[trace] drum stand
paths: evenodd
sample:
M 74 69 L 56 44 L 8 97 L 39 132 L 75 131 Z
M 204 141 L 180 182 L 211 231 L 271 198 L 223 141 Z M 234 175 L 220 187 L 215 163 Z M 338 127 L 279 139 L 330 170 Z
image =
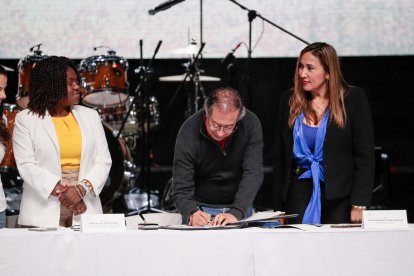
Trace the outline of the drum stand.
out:
M 203 101 L 206 99 L 205 91 L 201 81 L 200 80 L 200 76 L 202 72 L 202 71 L 198 66 L 196 62 L 192 61 L 190 64 L 186 64 L 187 68 L 186 67 L 186 71 L 190 76 L 190 80 L 194 85 L 194 94 L 192 94 L 190 90 L 188 93 L 187 100 L 187 109 L 185 113 L 185 117 L 187 117 L 187 118 L 197 111 L 199 110 L 199 105 L 201 97 Z
M 142 182 L 146 185 L 147 193 L 147 208 L 146 212 L 151 212 L 151 200 L 150 169 L 150 162 L 149 158 L 150 154 L 149 140 L 150 134 L 150 121 L 149 98 L 146 92 L 146 86 L 148 77 L 152 74 L 153 70 L 151 67 L 153 61 L 163 41 L 159 41 L 152 57 L 146 68 L 143 64 L 143 41 L 140 39 L 140 66 L 134 72 L 139 75 L 139 83 L 135 91 L 132 102 L 121 125 L 116 137 L 118 139 L 124 128 L 126 122 L 134 106 L 137 102 L 138 98 L 140 99 L 141 109 L 142 111 L 138 119 L 141 129 L 140 130 L 141 149 L 142 153 L 141 158 L 140 174 Z
M 200 80 L 200 75 L 201 71 L 196 65 L 202 52 L 204 47 L 205 47 L 205 43 L 202 43 L 200 48 L 196 56 L 190 60 L 190 64 L 186 65 L 187 70 L 184 79 L 180 83 L 173 95 L 168 105 L 165 113 L 167 118 L 168 118 L 170 111 L 175 100 L 177 96 L 186 82 L 189 76 L 194 85 L 194 98 L 192 97 L 191 92 L 188 93 L 187 102 L 187 109 L 184 116 L 188 117 L 192 114 L 197 111 L 199 107 L 200 93 L 205 100 L 205 92 Z

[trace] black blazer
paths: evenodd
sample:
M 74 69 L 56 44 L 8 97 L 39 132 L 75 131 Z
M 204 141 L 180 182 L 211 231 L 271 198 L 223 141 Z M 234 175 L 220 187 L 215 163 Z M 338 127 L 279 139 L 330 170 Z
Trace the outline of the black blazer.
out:
M 355 87 L 351 87 L 347 92 L 345 96 L 345 105 L 347 117 L 345 128 L 338 128 L 331 122 L 328 123 L 324 144 L 324 149 L 323 164 L 325 168 L 325 195 L 326 199 L 333 199 L 350 196 L 350 201 L 352 205 L 363 206 L 369 206 L 371 199 L 374 180 L 375 164 L 374 142 L 373 127 L 369 103 L 365 93 L 362 89 Z M 273 207 L 278 210 L 283 210 L 283 204 L 286 200 L 291 178 L 291 171 L 293 151 L 293 130 L 288 126 L 289 110 L 289 100 L 293 92 L 290 89 L 282 94 L 279 107 L 276 130 L 274 178 L 273 193 Z

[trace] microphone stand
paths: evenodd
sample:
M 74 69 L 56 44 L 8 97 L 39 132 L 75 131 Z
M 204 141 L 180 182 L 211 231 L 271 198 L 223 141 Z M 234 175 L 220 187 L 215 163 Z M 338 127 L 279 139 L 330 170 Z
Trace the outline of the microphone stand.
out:
M 152 74 L 153 70 L 151 67 L 153 61 L 163 41 L 160 40 L 157 45 L 153 55 L 146 68 L 144 65 L 143 60 L 143 42 L 141 38 L 140 43 L 140 66 L 135 71 L 139 76 L 139 83 L 135 91 L 132 102 L 129 107 L 116 136 L 116 140 L 119 138 L 123 130 L 129 116 L 138 99 L 140 99 L 140 110 L 142 110 L 138 119 L 138 122 L 140 126 L 141 134 L 141 141 L 142 149 L 140 174 L 142 183 L 146 183 L 147 201 L 147 212 L 151 212 L 151 199 L 150 195 L 151 191 L 150 178 L 150 159 L 149 161 L 150 149 L 149 145 L 150 129 L 149 98 L 146 92 L 146 85 L 148 76 Z
M 247 85 L 248 103 L 249 107 L 251 107 L 252 99 L 251 86 L 250 81 L 249 70 L 252 52 L 252 21 L 257 17 L 261 18 L 264 21 L 286 33 L 289 35 L 306 44 L 309 45 L 310 43 L 279 26 L 274 23 L 261 15 L 257 11 L 249 9 L 241 4 L 234 0 L 228 0 L 237 5 L 242 9 L 248 11 L 249 31 L 249 37 L 248 54 L 246 70 L 242 83 L 246 81 L 247 81 Z

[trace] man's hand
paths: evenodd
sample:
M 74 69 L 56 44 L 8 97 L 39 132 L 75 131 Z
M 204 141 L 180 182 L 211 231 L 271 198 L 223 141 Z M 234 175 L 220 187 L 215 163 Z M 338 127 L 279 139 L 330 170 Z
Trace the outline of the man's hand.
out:
M 230 223 L 232 223 L 237 222 L 237 218 L 231 214 L 229 213 L 221 213 L 217 214 L 212 222 L 212 224 L 213 226 L 226 225 Z
M 189 219 L 189 223 L 187 223 L 191 226 L 201 226 L 208 225 L 211 221 L 211 215 L 200 210 L 192 214 Z

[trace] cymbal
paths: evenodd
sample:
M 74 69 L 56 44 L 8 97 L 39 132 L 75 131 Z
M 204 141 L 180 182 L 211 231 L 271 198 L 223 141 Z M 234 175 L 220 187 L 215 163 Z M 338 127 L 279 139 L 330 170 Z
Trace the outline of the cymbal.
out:
M 177 49 L 171 52 L 174 54 L 178 54 L 178 55 L 182 54 L 185 55 L 193 55 L 197 54 L 199 50 L 199 46 L 195 44 L 189 44 L 189 45 L 183 48 L 181 48 Z M 204 51 L 203 52 L 204 54 Z
M 159 80 L 165 82 L 180 82 L 184 80 L 186 74 L 181 74 L 183 75 L 176 75 L 160 77 Z M 220 81 L 220 78 L 209 76 L 200 75 L 199 78 L 200 81 L 207 82 L 211 82 Z M 186 81 L 190 81 L 191 79 L 189 75 L 186 80 Z
M 14 72 L 15 70 L 9 67 L 5 66 L 1 64 L 0 65 L 7 71 Z

